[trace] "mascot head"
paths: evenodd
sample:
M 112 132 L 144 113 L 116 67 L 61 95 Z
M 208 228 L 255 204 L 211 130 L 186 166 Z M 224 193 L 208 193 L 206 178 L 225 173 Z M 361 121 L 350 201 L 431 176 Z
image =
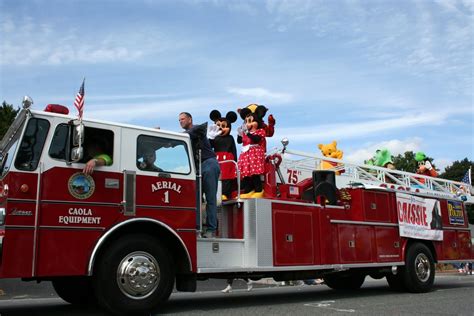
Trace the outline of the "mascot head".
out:
M 392 156 L 389 150 L 387 149 L 377 149 L 375 155 L 373 158 L 375 166 L 384 167 L 390 169 L 395 169 L 395 167 L 393 163 Z
M 231 124 L 235 122 L 237 119 L 237 114 L 233 111 L 228 112 L 225 117 L 222 117 L 221 113 L 217 110 L 213 110 L 210 114 L 210 119 L 215 122 L 215 124 L 220 128 L 221 132 L 220 136 L 225 136 L 230 134 L 231 130 Z
M 426 156 L 425 153 L 421 152 L 417 152 L 415 155 L 415 159 L 417 162 L 421 162 L 426 160 Z
M 263 119 L 266 114 L 268 110 L 265 106 L 261 105 L 253 104 L 251 104 L 246 107 L 242 109 L 238 109 L 238 111 L 240 115 L 243 120 L 250 114 L 255 114 L 259 120 L 263 121 Z
M 237 109 L 242 119 L 244 120 L 248 130 L 253 131 L 260 128 L 263 128 L 264 126 L 263 118 L 268 110 L 265 106 L 255 104 L 251 104 L 246 107 L 242 109 Z
M 333 143 L 327 144 L 319 144 L 318 147 L 321 151 L 322 155 L 326 157 L 338 159 L 342 159 L 343 155 L 343 152 L 337 148 L 337 142 L 335 141 L 331 142 Z

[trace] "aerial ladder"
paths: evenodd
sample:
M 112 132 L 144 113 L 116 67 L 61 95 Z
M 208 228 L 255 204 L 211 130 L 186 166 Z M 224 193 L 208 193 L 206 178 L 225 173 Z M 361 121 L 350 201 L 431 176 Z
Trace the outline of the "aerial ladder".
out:
M 309 178 L 314 170 L 321 170 L 322 162 L 332 162 L 334 166 L 328 170 L 336 172 L 336 187 L 343 188 L 359 186 L 372 189 L 380 189 L 393 190 L 399 192 L 408 192 L 417 194 L 442 198 L 460 199 L 468 204 L 474 204 L 474 191 L 471 184 L 426 176 L 422 175 L 398 170 L 394 170 L 376 166 L 349 162 L 342 160 L 325 157 L 315 154 L 287 149 L 288 141 L 283 140 L 283 150 L 273 151 L 281 156 L 278 173 L 280 183 L 295 184 L 302 180 Z

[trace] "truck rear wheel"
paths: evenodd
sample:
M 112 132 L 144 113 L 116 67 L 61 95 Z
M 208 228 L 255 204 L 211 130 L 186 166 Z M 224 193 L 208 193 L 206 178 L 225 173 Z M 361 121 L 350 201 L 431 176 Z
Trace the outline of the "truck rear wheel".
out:
M 91 304 L 95 304 L 96 302 L 93 291 L 92 281 L 90 277 L 63 277 L 61 278 L 53 279 L 52 282 L 53 287 L 59 297 L 65 301 L 71 304 L 76 305 Z
M 339 274 L 330 274 L 323 277 L 324 281 L 327 286 L 333 289 L 338 290 L 352 290 L 359 289 L 365 281 L 365 275 L 363 274 L 337 275 Z
M 174 271 L 172 267 L 172 259 L 168 250 L 156 239 L 146 235 L 133 235 L 122 237 L 111 245 L 105 252 L 98 263 L 94 280 L 94 286 L 98 302 L 104 307 L 115 314 L 133 314 L 148 313 L 167 300 L 171 294 L 174 284 Z
M 434 282 L 435 272 L 434 260 L 430 250 L 424 243 L 414 243 L 408 248 L 406 256 L 406 264 L 403 275 L 403 282 L 407 291 L 415 293 L 421 293 L 430 291 Z

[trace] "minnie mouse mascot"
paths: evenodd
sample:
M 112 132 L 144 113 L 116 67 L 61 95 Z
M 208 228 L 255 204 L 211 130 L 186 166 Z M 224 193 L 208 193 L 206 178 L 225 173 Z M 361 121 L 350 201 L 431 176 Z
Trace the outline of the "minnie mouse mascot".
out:
M 263 118 L 268 110 L 265 106 L 252 103 L 248 105 L 248 106 L 244 108 L 245 111 L 250 110 L 251 114 L 252 112 L 253 114 L 258 107 L 260 113 L 263 113 L 262 120 L 262 127 L 265 131 L 265 136 L 268 137 L 272 137 L 274 134 L 274 129 L 276 122 L 276 121 L 272 114 L 271 113 L 268 117 L 268 124 L 266 124 L 263 120 Z M 264 146 L 266 152 L 266 139 Z M 240 113 L 243 109 L 236 110 Z
M 244 192 L 240 198 L 260 198 L 264 195 L 261 177 L 265 171 L 265 150 L 266 142 L 265 140 L 266 132 L 264 128 L 263 118 L 268 110 L 263 106 L 257 106 L 253 112 L 248 107 L 240 110 L 239 114 L 244 121 L 244 124 L 238 128 L 238 135 L 237 142 L 243 145 L 238 161 L 238 165 L 242 179 L 242 185 Z
M 237 157 L 234 137 L 230 135 L 231 129 L 231 124 L 237 120 L 237 114 L 232 111 L 228 112 L 226 116 L 222 117 L 221 113 L 214 109 L 210 114 L 210 119 L 216 124 L 219 129 L 219 133 L 214 139 L 210 139 L 211 146 L 215 152 L 219 163 L 221 171 L 222 189 L 222 200 L 226 200 L 231 197 L 231 193 L 237 189 L 236 178 L 236 169 L 234 163 L 229 161 L 230 160 L 236 161 Z

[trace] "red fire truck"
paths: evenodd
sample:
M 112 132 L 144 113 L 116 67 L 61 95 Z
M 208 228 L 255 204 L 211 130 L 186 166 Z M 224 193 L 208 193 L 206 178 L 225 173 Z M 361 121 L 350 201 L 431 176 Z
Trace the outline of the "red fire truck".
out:
M 260 199 L 233 199 L 220 203 L 218 214 L 219 229 L 217 238 L 200 238 L 196 226 L 196 190 L 199 185 L 188 134 L 93 120 L 75 120 L 62 106 L 50 105 L 46 111 L 33 111 L 27 98 L 22 109 L 0 144 L 0 223 L 3 227 L 0 242 L 0 277 L 40 281 L 51 281 L 59 296 L 72 304 L 97 303 L 115 314 L 148 312 L 168 299 L 175 285 L 177 291 L 195 291 L 197 281 L 212 278 L 245 277 L 255 279 L 271 277 L 278 281 L 314 278 L 323 278 L 328 286 L 336 290 L 360 288 L 366 277 L 386 278 L 391 288 L 413 292 L 426 292 L 432 288 L 435 275 L 435 264 L 473 260 L 474 254 L 463 199 L 472 203 L 471 188 L 462 183 L 420 176 L 366 165 L 352 165 L 335 159 L 335 170 L 319 170 L 320 157 L 288 150 L 286 141 L 283 148 L 269 153 L 266 163 L 265 197 Z M 91 176 L 81 172 L 92 153 L 89 148 L 94 144 L 111 157 L 113 164 L 96 168 Z M 151 150 L 156 159 L 153 169 L 143 162 Z

